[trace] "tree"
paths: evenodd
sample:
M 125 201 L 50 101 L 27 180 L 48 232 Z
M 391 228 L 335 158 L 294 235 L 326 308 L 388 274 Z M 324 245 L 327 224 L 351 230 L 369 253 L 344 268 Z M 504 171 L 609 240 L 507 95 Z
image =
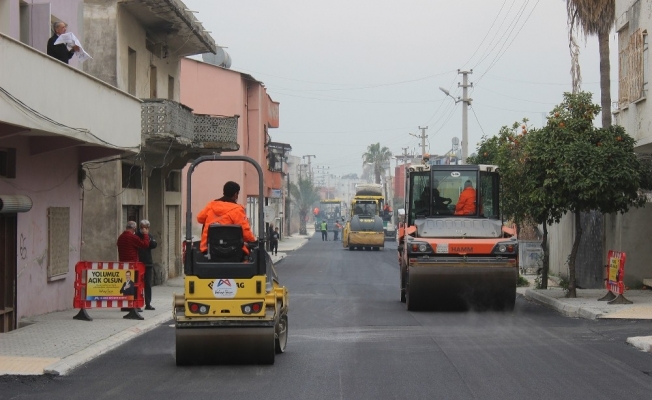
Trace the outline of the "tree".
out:
M 392 154 L 390 150 L 386 147 L 380 147 L 380 143 L 376 143 L 368 146 L 367 152 L 362 155 L 363 165 L 367 164 L 372 166 L 375 179 L 375 183 L 380 184 L 381 182 L 381 176 L 385 170 L 383 165 L 391 160 Z
M 308 178 L 304 178 L 300 177 L 297 184 L 290 183 L 290 191 L 293 203 L 296 205 L 299 211 L 300 225 L 300 234 L 307 235 L 306 222 L 307 216 L 314 204 L 320 202 L 320 196 L 318 190 L 313 186 L 313 182 Z
M 348 173 L 350 174 L 346 174 L 341 177 L 343 179 L 352 179 L 356 180 L 359 179 L 357 173 Z
M 579 27 L 587 35 L 597 35 L 599 43 L 600 67 L 600 81 L 602 116 L 602 127 L 607 128 L 611 126 L 611 102 L 610 85 L 609 34 L 615 23 L 615 0 L 567 0 L 567 11 L 571 38 L 573 27 Z
M 561 209 L 565 209 L 575 214 L 575 236 L 569 260 L 569 280 L 568 297 L 576 297 L 575 263 L 582 232 L 579 213 L 595 210 L 605 214 L 618 212 L 623 213 L 633 206 L 638 207 L 644 205 L 646 199 L 639 191 L 644 168 L 634 152 L 635 140 L 620 126 L 612 126 L 598 129 L 593 126 L 593 120 L 600 111 L 600 106 L 591 103 L 591 93 L 581 92 L 577 94 L 564 93 L 564 102 L 554 108 L 542 135 L 539 136 L 538 151 L 534 159 L 546 168 L 543 189 L 553 195 L 555 204 Z
M 626 212 L 631 207 L 643 206 L 645 197 L 639 192 L 639 188 L 652 184 L 651 164 L 640 161 L 634 152 L 635 141 L 619 126 L 598 129 L 593 126 L 593 120 L 600 111 L 600 106 L 591 103 L 591 93 L 581 92 L 576 94 L 565 93 L 563 102 L 550 111 L 547 125 L 540 129 L 529 129 L 523 124 L 519 135 L 517 123 L 510 129 L 503 127 L 497 137 L 482 139 L 475 161 L 497 164 L 501 172 L 501 205 L 504 215 L 517 221 L 523 221 L 528 218 L 544 226 L 543 244 L 544 254 L 542 277 L 542 286 L 546 287 L 548 266 L 547 237 L 547 224 L 558 222 L 567 211 L 575 214 L 575 235 L 569 261 L 569 280 L 568 297 L 576 297 L 575 263 L 582 232 L 579 213 L 594 210 L 604 213 Z

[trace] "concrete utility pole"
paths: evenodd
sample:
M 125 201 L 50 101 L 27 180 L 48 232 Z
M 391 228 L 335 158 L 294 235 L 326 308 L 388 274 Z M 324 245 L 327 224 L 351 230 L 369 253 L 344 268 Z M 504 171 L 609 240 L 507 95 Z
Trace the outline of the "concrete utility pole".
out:
M 421 145 L 422 155 L 422 159 L 424 158 L 426 153 L 425 148 L 425 141 L 428 136 L 425 134 L 425 130 L 429 128 L 427 126 L 425 127 L 419 127 L 419 130 L 420 128 L 422 132 L 421 135 L 415 135 L 411 133 L 410 134 L 410 135 L 421 139 Z
M 461 100 L 463 102 L 462 117 L 462 164 L 465 164 L 468 156 L 468 107 L 473 99 L 468 98 L 468 88 L 473 86 L 473 84 L 468 82 L 468 74 L 472 74 L 473 70 L 467 71 L 460 71 L 458 68 L 458 74 L 463 74 L 463 83 L 460 85 L 458 82 L 458 87 L 462 87 L 463 93 Z
M 463 87 L 463 97 L 454 98 L 445 88 L 439 87 L 440 90 L 455 101 L 455 105 L 459 102 L 463 102 L 462 123 L 462 157 L 461 163 L 464 164 L 468 155 L 468 106 L 470 106 L 472 99 L 468 97 L 468 88 L 473 86 L 473 84 L 468 82 L 468 74 L 472 74 L 474 70 L 466 71 L 462 71 L 458 69 L 458 74 L 463 74 L 463 84 L 458 83 L 458 87 Z
M 313 181 L 313 175 L 311 165 L 311 158 L 316 158 L 316 155 L 306 155 L 302 156 L 303 159 L 308 158 L 308 175 L 311 181 Z

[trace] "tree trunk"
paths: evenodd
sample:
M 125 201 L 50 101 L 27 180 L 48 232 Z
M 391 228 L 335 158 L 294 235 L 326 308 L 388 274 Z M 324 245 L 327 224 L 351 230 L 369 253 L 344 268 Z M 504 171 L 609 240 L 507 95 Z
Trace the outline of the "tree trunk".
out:
M 547 224 L 544 221 L 543 228 L 543 234 L 542 241 L 541 245 L 543 250 L 543 255 L 541 275 L 541 282 L 540 289 L 547 289 L 548 285 L 547 286 L 548 281 L 549 265 L 549 251 L 547 242 L 548 238 Z
M 600 82 L 601 96 L 602 118 L 602 127 L 607 128 L 611 126 L 612 117 L 611 108 L 610 79 L 610 64 L 609 55 L 610 51 L 609 46 L 609 30 L 598 33 L 600 62 Z
M 299 213 L 300 223 L 299 234 L 304 235 L 308 234 L 307 233 L 306 222 L 307 212 L 304 212 L 300 211 Z
M 569 277 L 568 292 L 566 297 L 571 298 L 576 298 L 576 273 L 575 267 L 576 263 L 576 259 L 582 234 L 581 218 L 579 217 L 581 216 L 579 211 L 574 213 L 575 217 L 575 236 L 572 249 L 570 256 L 569 263 Z

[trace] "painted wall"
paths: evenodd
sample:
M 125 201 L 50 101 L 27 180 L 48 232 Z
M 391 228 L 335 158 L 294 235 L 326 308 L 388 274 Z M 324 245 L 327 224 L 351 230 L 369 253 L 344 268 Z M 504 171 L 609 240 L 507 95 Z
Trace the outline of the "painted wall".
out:
M 0 34 L 0 86 L 24 103 L 42 114 L 70 127 L 88 129 L 91 134 L 60 127 L 37 118 L 18 111 L 11 102 L 0 101 L 0 120 L 32 129 L 49 131 L 88 142 L 98 143 L 103 145 L 107 143 L 134 150 L 140 145 L 140 101 L 76 69 L 70 67 L 13 39 Z M 90 98 L 98 107 L 92 110 L 88 107 Z
M 17 156 L 16 179 L 0 179 L 0 193 L 27 195 L 33 200 L 33 207 L 29 212 L 17 214 L 17 319 L 33 315 L 71 308 L 74 294 L 74 265 L 80 258 L 81 190 L 77 182 L 78 161 L 75 148 L 30 156 L 28 138 L 2 139 L 2 146 L 16 148 Z M 48 282 L 47 276 L 48 256 L 48 207 L 70 207 L 69 270 L 64 279 Z
M 270 120 L 269 109 L 261 105 L 271 100 L 262 84 L 239 72 L 222 68 L 195 60 L 184 58 L 181 62 L 180 89 L 180 101 L 192 108 L 196 114 L 226 115 L 240 115 L 237 140 L 240 146 L 240 151 L 224 153 L 227 155 L 246 155 L 254 159 L 260 164 L 266 177 L 264 185 L 265 196 L 270 196 L 270 188 L 280 188 L 280 173 L 271 174 L 267 169 L 267 161 L 265 151 L 265 126 Z M 238 182 L 241 186 L 240 203 L 246 206 L 246 196 L 258 196 L 258 178 L 256 170 L 252 166 L 233 162 L 229 164 L 204 163 L 193 172 L 192 205 L 193 218 L 209 201 L 222 196 L 222 188 L 225 182 L 231 180 Z M 186 168 L 182 175 L 182 186 L 184 205 L 186 197 Z M 193 220 L 193 229 L 196 235 L 200 232 L 201 227 Z M 278 111 L 274 111 L 271 116 L 278 115 Z M 183 215 L 185 225 L 185 207 Z
M 30 14 L 24 23 L 30 26 L 21 26 L 20 13 L 20 0 L 0 0 L 0 32 L 20 41 L 20 30 L 26 30 L 30 32 L 30 36 L 33 40 L 28 44 L 45 53 L 47 46 L 47 40 L 52 36 L 51 21 L 56 20 L 65 22 L 68 26 L 68 32 L 73 32 L 79 39 L 86 51 L 90 53 L 84 42 L 83 25 L 83 14 L 84 0 L 22 0 L 26 4 Z M 43 6 L 47 9 L 49 4 L 50 16 L 39 15 L 45 9 L 41 7 L 36 11 L 32 6 Z M 70 60 L 69 65 L 78 68 L 77 56 Z M 35 26 L 38 20 L 39 25 Z

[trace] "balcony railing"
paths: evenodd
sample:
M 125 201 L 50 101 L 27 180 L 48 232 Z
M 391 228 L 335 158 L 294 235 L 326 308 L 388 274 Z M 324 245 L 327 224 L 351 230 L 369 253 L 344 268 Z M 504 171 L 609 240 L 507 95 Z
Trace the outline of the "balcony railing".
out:
M 224 151 L 236 151 L 240 148 L 237 142 L 238 117 L 219 117 L 208 115 L 194 115 L 194 136 L 192 145 L 196 148 L 217 149 Z
M 143 135 L 148 135 L 150 140 L 165 138 L 176 138 L 178 143 L 196 149 L 206 149 L 214 151 L 237 151 L 239 147 L 237 140 L 238 116 L 230 117 L 218 117 L 209 115 L 193 114 L 191 109 L 177 102 L 164 99 L 144 99 L 141 107 L 142 117 L 142 127 L 141 131 Z
M 194 134 L 194 123 L 192 110 L 184 105 L 174 101 L 162 99 L 144 99 L 141 108 L 141 133 L 147 135 L 165 137 L 181 137 L 192 141 Z

